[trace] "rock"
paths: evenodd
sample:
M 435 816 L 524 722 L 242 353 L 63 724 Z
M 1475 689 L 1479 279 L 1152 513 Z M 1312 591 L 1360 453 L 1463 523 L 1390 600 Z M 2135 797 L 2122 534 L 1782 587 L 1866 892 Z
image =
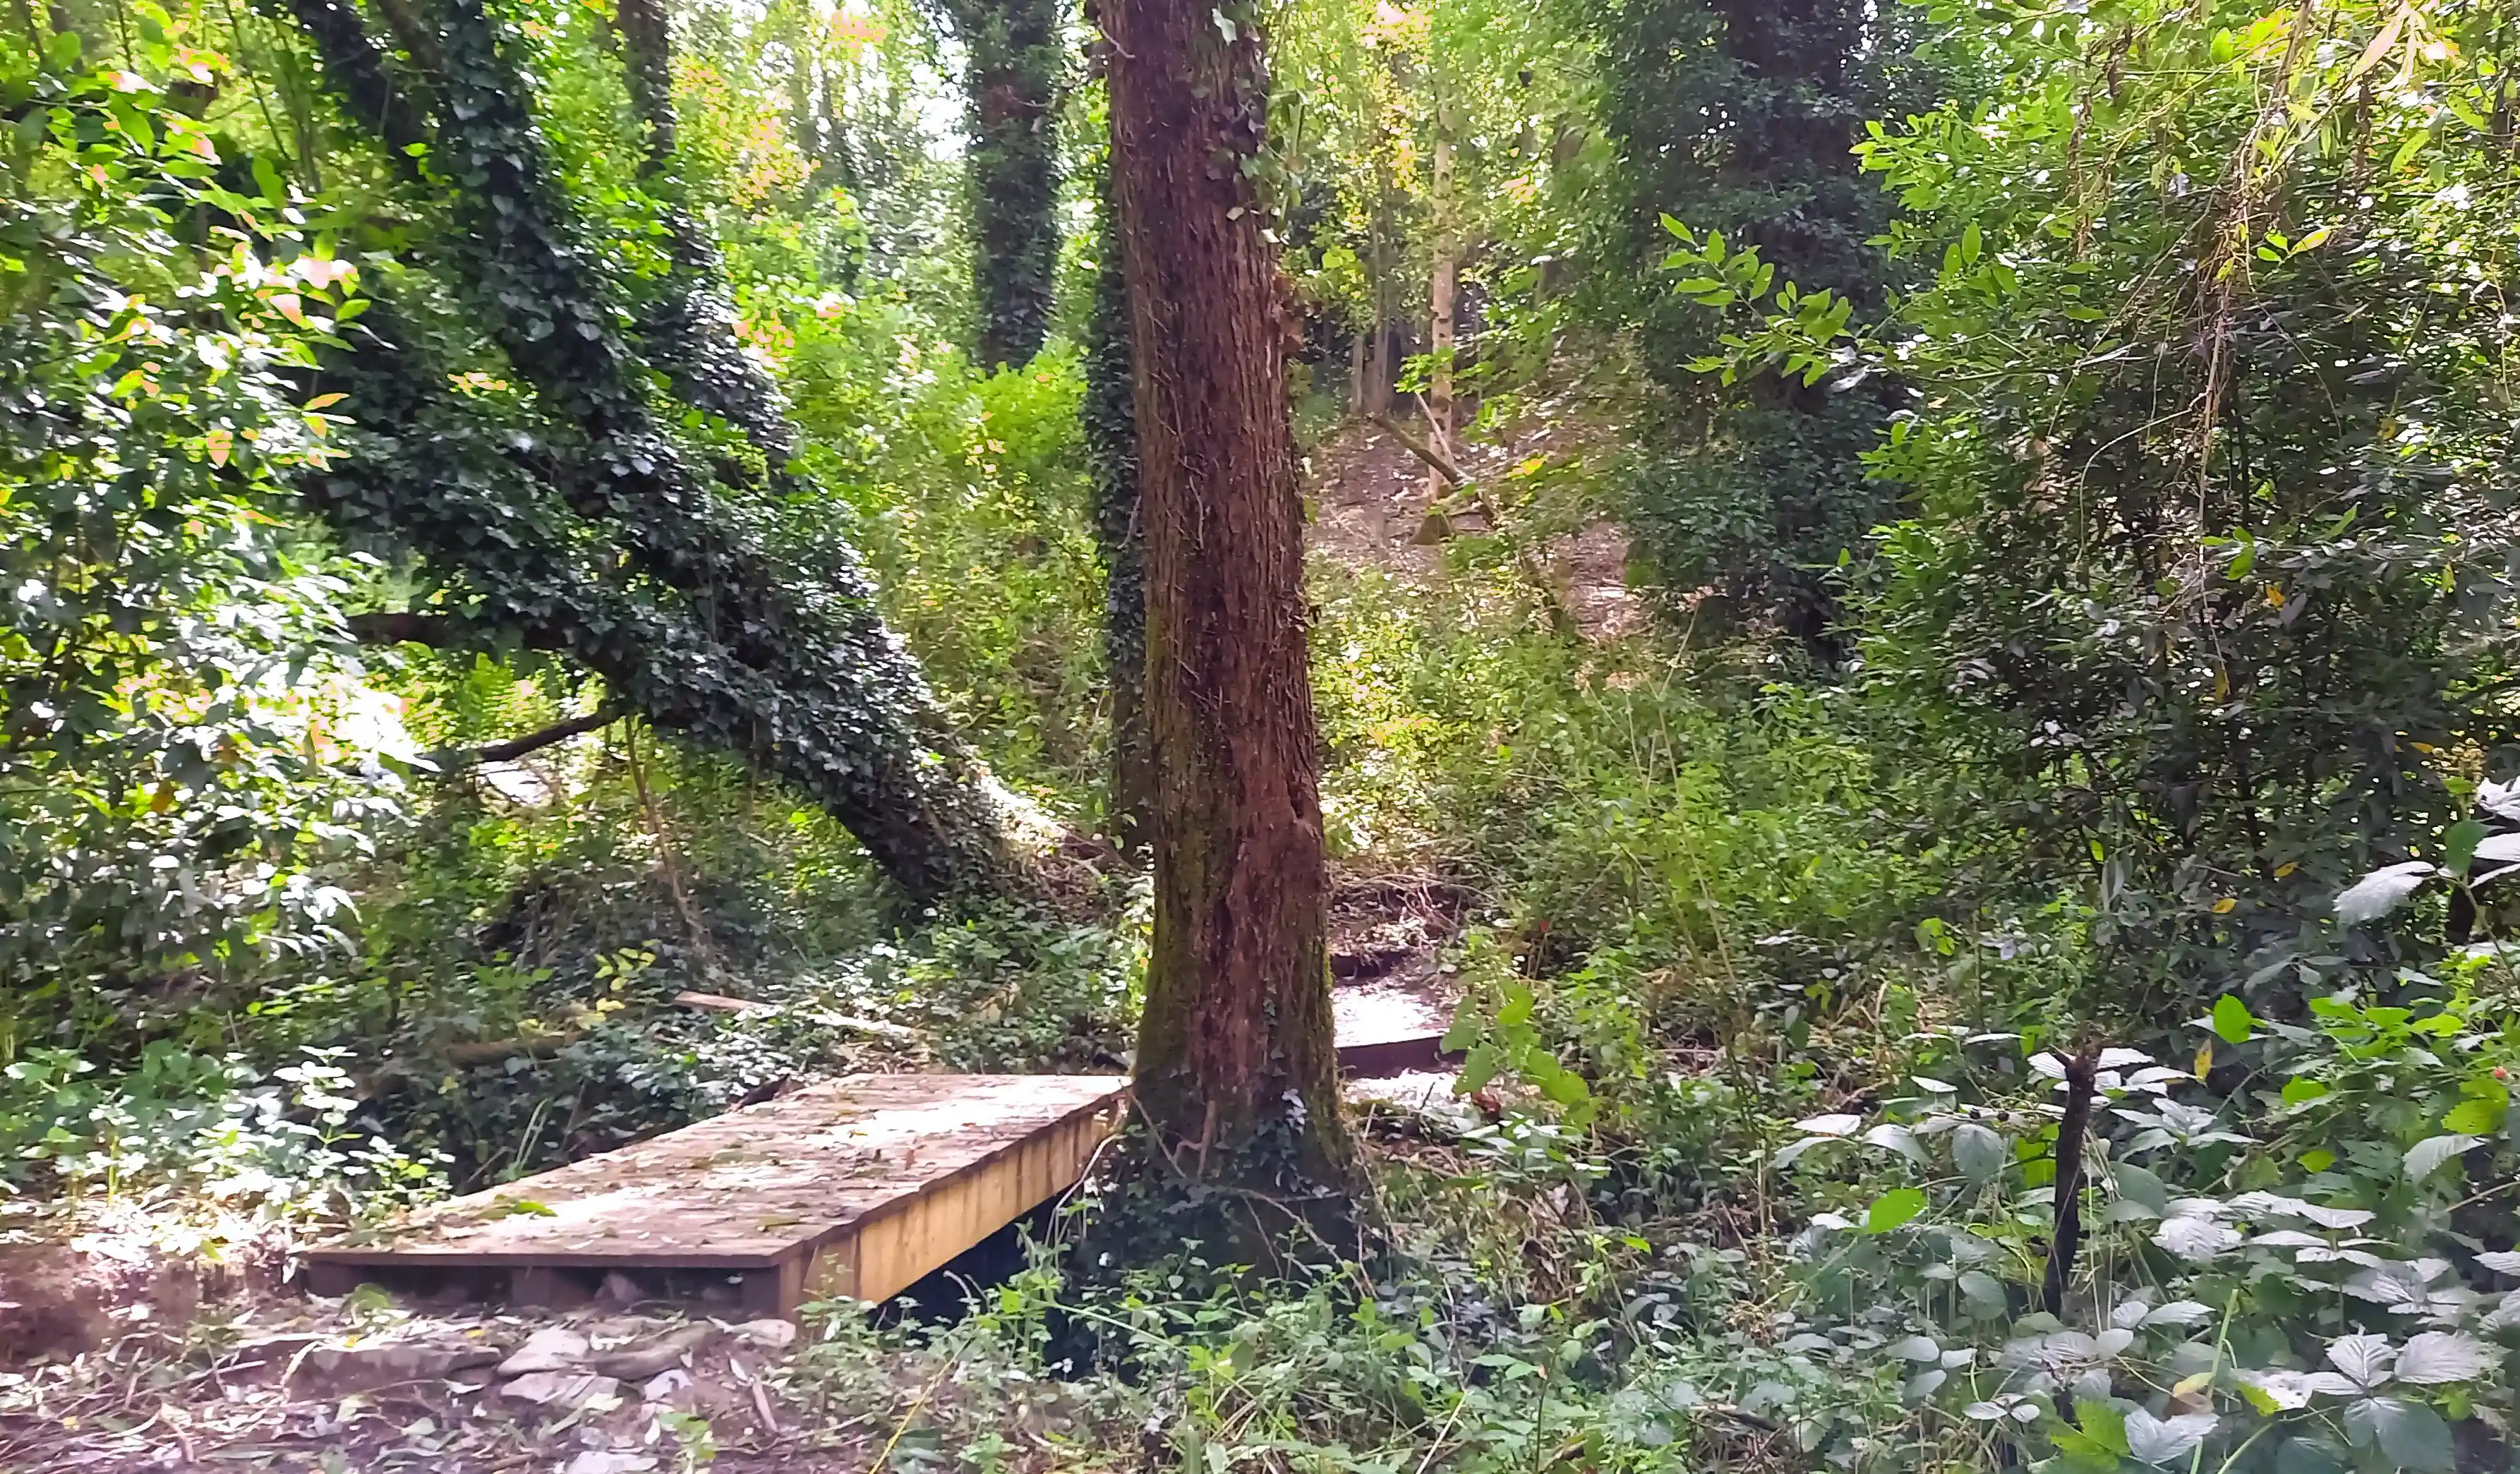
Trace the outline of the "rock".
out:
M 498 1395 L 515 1401 L 546 1407 L 559 1410 L 570 1410 L 605 1401 L 617 1406 L 620 1382 L 615 1378 L 585 1371 L 564 1369 L 528 1372 L 502 1386 Z
M 667 1402 L 676 1394 L 692 1386 L 694 1382 L 691 1372 L 681 1367 L 674 1367 L 661 1372 L 647 1381 L 641 1389 L 643 1401 L 653 1403 Z
M 589 1342 L 584 1335 L 563 1327 L 547 1327 L 533 1332 L 522 1346 L 498 1364 L 498 1376 L 508 1377 L 539 1372 L 555 1372 L 577 1366 L 588 1358 Z
M 586 1359 L 583 1364 L 596 1371 L 627 1381 L 645 1380 L 680 1363 L 717 1338 L 720 1333 L 717 1327 L 705 1321 L 680 1328 L 649 1344 L 597 1354 Z
M 457 1372 L 497 1362 L 502 1355 L 499 1347 L 478 1342 L 406 1341 L 340 1347 L 318 1347 L 308 1351 L 298 1364 L 298 1381 L 331 1395 L 369 1390 L 401 1383 L 441 1380 Z
M 732 1334 L 750 1345 L 773 1351 L 786 1350 L 797 1337 L 797 1328 L 793 1322 L 778 1318 L 762 1318 L 743 1322 L 731 1327 Z
M 636 1452 L 591 1450 L 580 1452 L 563 1466 L 561 1474 L 643 1474 L 657 1467 L 659 1461 L 654 1456 Z

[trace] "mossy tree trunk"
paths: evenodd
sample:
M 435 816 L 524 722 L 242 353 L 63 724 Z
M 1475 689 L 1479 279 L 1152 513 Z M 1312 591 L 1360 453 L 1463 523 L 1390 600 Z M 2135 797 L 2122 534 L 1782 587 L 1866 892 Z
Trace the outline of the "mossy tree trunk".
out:
M 1104 649 L 1108 668 L 1110 726 L 1109 839 L 1126 854 L 1142 854 L 1153 804 L 1154 781 L 1145 703 L 1146 648 L 1146 563 L 1139 487 L 1140 464 L 1134 406 L 1135 391 L 1127 286 L 1113 194 L 1106 164 L 1098 213 L 1096 292 L 1085 343 L 1082 431 L 1094 479 L 1094 529 L 1106 576 Z
M 1174 0 L 1106 0 L 1115 182 L 1130 301 L 1148 589 L 1147 707 L 1156 773 L 1151 831 L 1154 906 L 1148 998 L 1138 1045 L 1136 1095 L 1164 1160 L 1209 1184 L 1249 1191 L 1299 1215 L 1343 1214 L 1354 1155 L 1338 1108 L 1326 942 L 1327 873 L 1318 787 L 1318 737 L 1308 672 L 1301 518 L 1283 365 L 1295 319 L 1261 206 L 1236 163 L 1260 146 L 1267 109 L 1259 37 L 1245 6 L 1226 15 Z
M 970 137 L 967 182 L 978 327 L 977 355 L 981 368 L 1022 367 L 1039 351 L 1050 328 L 1059 245 L 1057 211 L 1059 183 L 1056 114 L 1060 68 L 1060 0 L 952 0 L 950 12 L 967 53 L 968 114 Z

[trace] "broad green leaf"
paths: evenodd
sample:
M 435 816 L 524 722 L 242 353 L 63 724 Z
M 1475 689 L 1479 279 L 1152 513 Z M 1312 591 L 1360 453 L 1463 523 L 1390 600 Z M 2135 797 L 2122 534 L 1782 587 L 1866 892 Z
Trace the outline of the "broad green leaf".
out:
M 2431 1137 L 2419 1142 L 2406 1153 L 2404 1166 L 2407 1178 L 2420 1182 L 2444 1165 L 2479 1143 L 2479 1137 L 2462 1134 L 2449 1134 Z
M 1951 1136 L 1951 1148 L 1955 1166 L 1973 1183 L 1984 1183 L 1996 1177 L 2009 1156 L 2003 1137 L 1991 1129 L 1976 1122 L 1967 1122 L 1954 1129 Z
M 2381 1454 L 2397 1469 L 2417 1471 L 2421 1474 L 2447 1474 L 2455 1467 L 2454 1449 L 2449 1425 L 2429 1406 L 2400 1398 L 2367 1398 L 2350 1405 L 2343 1415 L 2349 1439 L 2365 1447 L 2376 1444 Z
M 2335 898 L 2334 909 L 2339 920 L 2350 926 L 2377 920 L 2397 910 L 2423 882 L 2438 871 L 2430 862 L 2412 861 L 2386 866 L 2367 874 Z
M 2211 1025 L 2216 1035 L 2228 1044 L 2235 1045 L 2246 1043 L 2253 1037 L 2257 1021 L 2242 1001 L 2235 996 L 2226 994 L 2216 1003 L 2211 1015 Z
M 2465 876 L 2481 843 L 2489 833 L 2481 822 L 2471 818 L 2461 820 L 2445 831 L 2443 868 L 2453 877 Z
M 2446 1114 L 2441 1125 L 2446 1133 L 2482 1136 L 2492 1133 L 2498 1128 L 2504 1113 L 2504 1105 L 2488 1097 L 2468 1098 Z
M 2212 1411 L 2181 1414 L 2159 1420 L 2139 1406 L 2127 1411 L 2123 1422 L 2125 1453 L 2138 1462 L 2163 1468 L 2187 1458 L 2217 1427 L 2220 1419 Z
M 1866 1231 L 1877 1234 L 1887 1232 L 1909 1223 L 1924 1211 L 1927 1201 L 1924 1193 L 1916 1187 L 1894 1188 L 1874 1201 L 1868 1210 L 1864 1222 Z

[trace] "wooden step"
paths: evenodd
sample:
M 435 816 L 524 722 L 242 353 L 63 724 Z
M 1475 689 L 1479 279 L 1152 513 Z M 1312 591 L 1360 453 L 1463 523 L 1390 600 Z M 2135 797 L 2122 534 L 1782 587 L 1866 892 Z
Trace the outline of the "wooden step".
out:
M 371 1281 L 395 1289 L 563 1305 L 597 1292 L 615 1274 L 644 1293 L 722 1299 L 751 1315 L 791 1316 L 799 1303 L 817 1299 L 885 1300 L 1077 1182 L 1118 1120 L 1127 1081 L 1109 1076 L 858 1075 L 814 1086 L 533 1177 L 419 1211 L 405 1220 L 305 1252 L 309 1290 L 331 1296 Z

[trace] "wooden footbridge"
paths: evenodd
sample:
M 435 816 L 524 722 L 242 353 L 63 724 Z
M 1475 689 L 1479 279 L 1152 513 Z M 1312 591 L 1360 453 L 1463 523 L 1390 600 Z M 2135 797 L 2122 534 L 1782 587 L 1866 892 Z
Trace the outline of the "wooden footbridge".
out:
M 405 1221 L 309 1250 L 304 1256 L 309 1290 L 335 1296 L 369 1281 L 399 1291 L 545 1305 L 574 1304 L 598 1294 L 723 1302 L 751 1316 L 792 1316 L 799 1303 L 830 1298 L 885 1301 L 1081 1180 L 1125 1107 L 1126 1080 L 1118 1076 L 860 1075 L 826 1082 L 530 1178 L 422 1210 Z M 1351 1073 L 1381 1074 L 1435 1064 L 1437 1035 L 1419 1030 L 1341 1041 L 1342 1066 Z

